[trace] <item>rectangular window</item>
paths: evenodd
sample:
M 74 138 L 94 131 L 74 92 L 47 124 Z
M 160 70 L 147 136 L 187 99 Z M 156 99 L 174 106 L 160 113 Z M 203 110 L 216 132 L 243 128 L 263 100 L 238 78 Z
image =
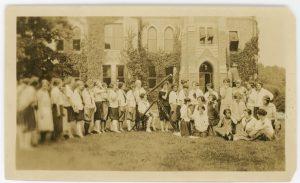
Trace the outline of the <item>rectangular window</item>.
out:
M 124 82 L 125 80 L 125 66 L 123 65 L 117 65 L 117 80 L 120 82 Z
M 230 43 L 229 48 L 229 50 L 232 51 L 238 51 L 239 40 L 238 33 L 237 31 L 229 31 L 229 45 Z
M 149 66 L 148 69 L 149 74 L 148 77 L 149 75 L 148 80 L 149 88 L 153 88 L 156 84 L 156 75 L 155 66 Z
M 209 44 L 213 44 L 214 35 L 213 28 L 212 27 L 208 27 L 207 30 L 207 41 Z
M 122 50 L 124 45 L 123 27 L 123 25 L 121 24 L 107 24 L 104 29 L 105 43 L 105 49 L 120 50 Z
M 171 75 L 169 74 L 173 74 L 173 71 L 174 67 L 172 66 L 168 67 L 165 69 L 166 76 Z M 173 83 L 173 77 L 172 77 L 168 80 L 170 82 L 168 83 Z
M 73 39 L 73 50 L 80 51 L 80 39 Z
M 111 82 L 111 66 L 109 65 L 103 65 L 102 67 L 103 71 L 102 69 L 103 73 L 103 82 L 105 82 L 108 86 Z
M 200 27 L 199 30 L 200 42 L 201 44 L 205 44 L 206 35 L 205 31 L 205 27 Z
M 64 49 L 64 40 L 58 40 L 57 43 L 56 47 L 57 51 L 63 51 Z

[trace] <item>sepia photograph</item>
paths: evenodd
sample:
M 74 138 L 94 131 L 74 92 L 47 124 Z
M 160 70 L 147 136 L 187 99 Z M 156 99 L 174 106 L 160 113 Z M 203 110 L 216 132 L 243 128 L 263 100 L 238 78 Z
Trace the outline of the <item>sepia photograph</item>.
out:
M 226 14 L 220 15 L 201 14 L 155 15 L 147 14 L 133 15 L 124 13 L 88 16 L 72 10 L 73 15 L 16 15 L 14 25 L 15 29 L 13 41 L 15 61 L 9 60 L 15 64 L 15 74 L 11 79 L 16 91 L 15 103 L 16 109 L 10 111 L 15 118 L 13 134 L 15 138 L 14 149 L 14 166 L 17 171 L 118 171 L 125 172 L 214 172 L 222 171 L 249 172 L 285 172 L 287 168 L 287 126 L 296 123 L 286 112 L 293 109 L 287 107 L 287 64 L 295 61 L 286 59 L 287 45 L 279 42 L 285 34 L 281 29 L 276 29 L 283 23 L 284 17 L 261 16 L 254 13 L 237 15 Z M 294 103 L 289 107 L 296 107 Z

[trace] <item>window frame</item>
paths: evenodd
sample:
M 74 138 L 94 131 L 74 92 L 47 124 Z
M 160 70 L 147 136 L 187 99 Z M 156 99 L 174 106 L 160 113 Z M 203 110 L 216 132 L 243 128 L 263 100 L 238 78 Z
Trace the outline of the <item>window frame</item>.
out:
M 63 52 L 64 50 L 65 45 L 63 44 L 65 44 L 65 40 L 63 39 L 59 39 L 58 41 L 57 39 L 56 50 L 59 52 Z M 62 43 L 62 49 L 58 49 L 59 45 L 58 47 L 60 40 Z
M 153 88 L 155 85 L 156 87 L 157 82 L 157 78 L 156 67 L 154 65 L 150 65 L 149 67 L 148 65 L 148 84 L 149 88 Z M 151 86 L 150 81 L 150 80 L 153 81 L 155 81 L 154 84 L 155 82 L 154 86 Z M 152 75 L 150 72 L 150 70 L 152 70 L 153 69 L 155 74 Z
M 171 26 L 167 26 L 164 30 L 164 51 L 168 53 L 172 53 L 174 50 L 174 30 Z M 171 40 L 169 37 L 167 40 L 166 32 L 167 30 L 171 30 L 172 36 Z M 166 45 L 167 45 L 166 42 L 170 42 L 168 41 L 172 42 L 170 49 L 171 50 L 167 50 Z
M 158 33 L 157 28 L 153 27 L 155 26 L 150 26 L 147 31 L 147 47 L 149 52 L 157 52 L 158 50 Z M 151 39 L 149 38 L 150 36 L 149 37 L 150 33 L 150 29 L 151 31 L 152 29 L 155 30 L 155 39 Z M 155 45 L 155 50 L 150 50 L 150 46 L 148 45 L 150 45 L 150 41 L 155 41 L 155 44 L 152 45 Z
M 121 82 L 125 82 L 125 65 L 118 64 L 120 65 L 116 65 L 116 79 Z M 120 76 L 119 73 L 119 68 L 122 67 L 123 67 L 123 76 Z
M 229 44 L 228 42 L 229 46 L 229 51 L 232 52 L 237 52 L 239 49 L 239 44 L 240 38 L 239 31 L 237 30 L 229 30 L 228 33 Z M 231 41 L 230 38 L 230 32 L 236 32 L 237 37 L 237 41 Z M 231 50 L 231 42 L 237 42 L 237 49 L 235 50 Z
M 104 50 L 123 50 L 125 46 L 124 37 L 124 24 L 122 23 L 108 23 L 104 25 Z M 105 30 L 106 28 L 106 26 L 112 26 L 112 35 L 110 36 L 107 35 Z M 113 27 L 115 26 L 121 26 L 118 28 L 121 28 L 121 34 L 117 36 L 113 34 L 116 32 L 117 28 Z M 121 46 L 116 46 L 118 42 L 122 43 L 119 45 Z M 107 40 L 109 40 L 112 42 L 108 42 L 107 44 Z M 106 47 L 106 45 L 109 45 L 109 48 Z
M 108 86 L 112 81 L 112 65 L 102 65 L 102 82 L 105 82 Z M 105 74 L 104 69 L 105 68 L 109 68 L 110 70 L 109 76 L 104 76 L 104 72 Z M 107 79 L 109 79 L 110 82 L 108 83 L 104 81 Z
M 73 39 L 72 42 L 72 49 L 75 51 L 79 51 L 77 52 L 81 51 L 81 39 L 77 38 L 79 39 Z M 79 49 L 76 49 L 74 46 L 75 41 L 79 41 L 79 45 L 78 43 Z

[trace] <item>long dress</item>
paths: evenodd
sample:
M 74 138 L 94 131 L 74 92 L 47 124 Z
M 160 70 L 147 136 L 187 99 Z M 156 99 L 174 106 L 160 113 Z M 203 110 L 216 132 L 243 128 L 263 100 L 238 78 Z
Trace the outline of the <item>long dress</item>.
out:
M 169 97 L 167 91 L 165 91 L 161 90 L 160 92 L 159 90 L 159 100 L 161 103 L 163 107 L 159 106 L 158 111 L 159 109 L 159 117 L 161 121 L 165 120 L 169 120 L 170 110 L 169 98 L 167 97 Z M 167 96 L 165 99 L 164 96 L 167 95 Z M 163 108 L 164 106 L 164 110 Z
M 41 131 L 53 131 L 54 127 L 53 122 L 52 111 L 51 107 L 52 108 L 50 96 L 48 92 L 49 91 L 42 90 L 42 89 L 37 92 L 37 99 L 38 107 L 37 114 L 38 130 Z

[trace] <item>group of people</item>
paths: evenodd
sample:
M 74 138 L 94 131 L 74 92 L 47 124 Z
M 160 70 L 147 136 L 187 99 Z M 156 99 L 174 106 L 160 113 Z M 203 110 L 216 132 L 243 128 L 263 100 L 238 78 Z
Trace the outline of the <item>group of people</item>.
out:
M 281 127 L 280 121 L 276 117 L 277 112 L 275 105 L 271 102 L 273 99 L 273 94 L 263 87 L 263 83 L 259 82 L 245 82 L 245 87 L 242 85 L 242 80 L 236 80 L 233 87 L 230 86 L 230 80 L 225 78 L 219 94 L 215 91 L 210 83 L 206 85 L 207 92 L 203 93 L 197 82 L 193 83 L 190 89 L 188 89 L 188 85 L 183 85 L 183 89 L 178 92 L 176 86 L 170 94 L 171 116 L 179 112 L 180 115 L 174 118 L 173 122 L 180 123 L 179 127 L 180 131 L 180 136 L 198 136 L 217 135 L 222 137 L 227 140 L 253 140 L 257 139 L 268 140 L 278 139 L 277 134 Z
M 119 133 L 133 130 L 143 129 L 147 132 L 157 131 L 155 120 L 156 115 L 153 111 L 147 98 L 148 93 L 142 86 L 142 82 L 138 80 L 132 82 L 127 86 L 122 82 L 113 83 L 109 85 L 99 80 L 89 80 L 85 82 L 73 77 L 67 77 L 63 80 L 55 77 L 50 81 L 44 79 L 40 80 L 36 77 L 19 79 L 17 89 L 17 136 L 19 147 L 25 149 L 29 149 L 33 146 L 51 140 L 59 140 L 77 137 L 81 138 L 88 135 L 104 133 L 109 131 Z M 205 94 L 200 88 L 199 83 L 193 82 L 190 87 L 188 83 L 183 83 L 179 86 L 165 82 L 158 93 L 158 100 L 157 105 L 161 131 L 168 132 L 171 126 L 175 133 L 183 137 L 190 136 L 196 136 L 219 135 L 228 140 L 235 139 L 251 140 L 261 138 L 271 140 L 276 136 L 274 129 L 278 129 L 276 117 L 276 108 L 272 101 L 273 97 L 272 93 L 262 87 L 262 83 L 245 83 L 246 88 L 242 86 L 241 80 L 235 81 L 235 87 L 230 87 L 230 81 L 225 79 L 219 93 L 214 90 L 212 84 L 207 84 Z

